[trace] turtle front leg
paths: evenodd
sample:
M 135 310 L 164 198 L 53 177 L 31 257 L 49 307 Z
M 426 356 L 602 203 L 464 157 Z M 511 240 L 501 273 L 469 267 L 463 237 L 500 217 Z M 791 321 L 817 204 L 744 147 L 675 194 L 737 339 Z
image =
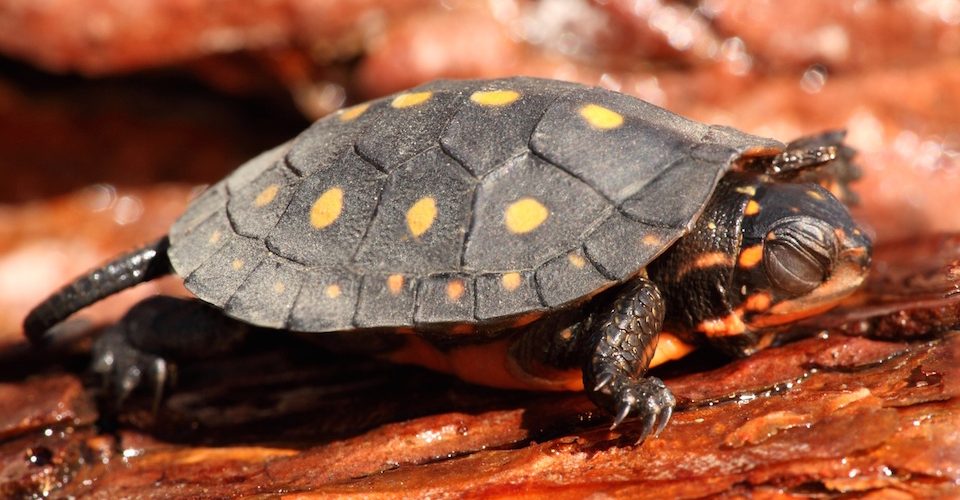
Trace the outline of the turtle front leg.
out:
M 673 395 L 659 378 L 643 376 L 655 352 L 665 310 L 663 298 L 653 282 L 641 277 L 633 289 L 617 298 L 609 308 L 597 312 L 590 318 L 582 340 L 583 354 L 586 358 L 583 373 L 584 386 L 590 398 L 599 406 L 614 415 L 613 429 L 630 416 L 639 417 L 643 422 L 641 441 L 651 433 L 658 435 L 668 422 L 676 402 Z

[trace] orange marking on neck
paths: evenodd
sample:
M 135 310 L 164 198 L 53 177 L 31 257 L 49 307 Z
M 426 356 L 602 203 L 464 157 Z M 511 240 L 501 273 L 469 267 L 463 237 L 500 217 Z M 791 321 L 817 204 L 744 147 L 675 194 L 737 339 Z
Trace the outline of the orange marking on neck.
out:
M 742 319 L 743 313 L 743 309 L 738 309 L 724 317 L 705 320 L 697 327 L 698 330 L 710 337 L 719 337 L 737 335 L 742 334 L 746 332 L 746 326 Z
M 733 261 L 730 256 L 722 252 L 710 252 L 702 254 L 692 262 L 682 267 L 678 273 L 680 277 L 685 275 L 694 270 L 710 268 L 711 267 L 726 266 L 730 267 L 733 266 Z

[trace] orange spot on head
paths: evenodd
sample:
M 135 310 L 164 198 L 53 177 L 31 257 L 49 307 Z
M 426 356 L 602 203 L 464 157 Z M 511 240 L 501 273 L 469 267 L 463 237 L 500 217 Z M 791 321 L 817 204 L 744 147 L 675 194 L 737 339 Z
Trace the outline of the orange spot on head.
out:
M 449 301 L 454 302 L 458 302 L 462 297 L 465 291 L 464 281 L 460 279 L 454 279 L 449 281 L 446 288 L 446 294 Z
M 760 244 L 752 246 L 746 248 L 741 251 L 738 261 L 738 265 L 743 268 L 751 268 L 757 265 L 762 260 L 763 254 L 763 248 Z
M 760 211 L 760 204 L 754 200 L 749 200 L 744 210 L 744 214 L 748 216 L 757 215 Z
M 770 294 L 766 292 L 758 292 L 758 293 L 748 296 L 744 304 L 746 310 L 758 312 L 767 310 L 770 306 L 772 300 Z
M 388 277 L 386 281 L 388 290 L 392 295 L 399 295 L 401 292 L 404 285 L 405 280 L 403 275 L 399 274 L 393 274 Z

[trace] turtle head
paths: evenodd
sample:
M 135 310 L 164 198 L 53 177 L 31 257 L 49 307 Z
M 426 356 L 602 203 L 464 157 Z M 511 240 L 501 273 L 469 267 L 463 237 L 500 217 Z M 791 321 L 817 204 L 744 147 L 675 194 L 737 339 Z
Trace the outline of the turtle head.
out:
M 845 206 L 828 191 L 815 184 L 763 183 L 757 186 L 755 195 L 747 203 L 741 223 L 741 242 L 732 279 L 747 326 L 754 331 L 789 323 L 833 307 L 859 287 L 867 276 L 871 258 L 871 241 L 852 219 Z
M 863 283 L 870 266 L 871 242 L 852 219 L 846 207 L 828 191 L 816 184 L 775 182 L 763 177 L 729 174 L 718 187 L 704 211 L 691 230 L 650 266 L 648 272 L 667 300 L 667 327 L 695 331 L 705 335 L 713 342 L 737 354 L 749 353 L 775 338 L 771 333 L 788 324 L 834 307 Z

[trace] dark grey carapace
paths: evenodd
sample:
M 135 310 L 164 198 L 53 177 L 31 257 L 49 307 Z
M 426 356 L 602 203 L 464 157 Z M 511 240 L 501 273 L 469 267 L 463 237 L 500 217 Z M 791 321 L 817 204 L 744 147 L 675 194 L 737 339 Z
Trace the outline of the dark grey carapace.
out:
M 160 242 L 120 258 L 71 284 L 32 312 L 24 327 L 34 340 L 78 308 L 128 286 L 172 271 L 199 299 L 253 326 L 340 335 L 389 335 L 404 340 L 384 356 L 455 373 L 468 380 L 500 386 L 551 389 L 586 388 L 595 401 L 620 421 L 631 415 L 642 417 L 644 436 L 665 425 L 675 401 L 661 381 L 644 375 L 654 357 L 661 329 L 667 328 L 688 344 L 704 339 L 737 353 L 749 352 L 767 342 L 770 329 L 833 305 L 861 284 L 869 263 L 869 243 L 831 192 L 843 194 L 855 171 L 841 134 L 825 134 L 786 145 L 729 128 L 696 123 L 637 99 L 607 90 L 528 77 L 483 81 L 442 81 L 346 109 L 319 121 L 295 139 L 255 158 L 198 197 Z

